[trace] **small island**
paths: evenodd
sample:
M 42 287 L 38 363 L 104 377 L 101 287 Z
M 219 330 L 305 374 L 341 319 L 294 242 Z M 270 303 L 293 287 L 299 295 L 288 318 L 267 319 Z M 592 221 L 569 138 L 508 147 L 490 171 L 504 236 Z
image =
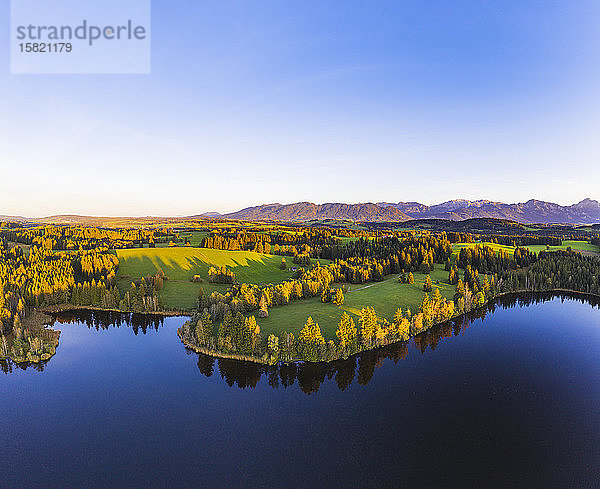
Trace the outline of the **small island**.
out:
M 49 360 L 55 353 L 59 343 L 60 331 L 52 329 L 48 326 L 53 320 L 53 318 L 39 311 L 33 311 L 22 323 L 18 315 L 13 327 L 9 332 L 3 324 L 0 325 L 1 333 L 0 360 L 5 359 L 9 359 L 17 363 L 33 363 L 35 364 Z

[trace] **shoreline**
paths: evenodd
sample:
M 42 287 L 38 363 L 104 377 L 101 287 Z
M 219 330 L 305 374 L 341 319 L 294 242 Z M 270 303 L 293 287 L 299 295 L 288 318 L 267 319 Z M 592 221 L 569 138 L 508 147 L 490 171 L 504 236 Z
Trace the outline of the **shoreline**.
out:
M 186 343 L 182 336 L 178 328 L 177 334 L 185 348 L 191 349 L 197 353 L 203 354 L 215 358 L 221 358 L 254 363 L 262 365 L 272 365 L 257 357 L 249 356 L 231 353 L 220 352 L 203 347 Z M 302 360 L 294 360 L 289 362 L 276 362 L 279 363 L 297 363 Z
M 38 352 L 30 355 L 30 351 L 26 351 L 26 356 L 21 356 L 15 357 L 10 354 L 10 348 L 7 355 L 0 354 L 0 359 L 9 360 L 17 364 L 38 364 L 49 361 L 56 353 L 60 341 L 61 330 L 51 328 L 55 321 L 52 316 L 38 309 L 34 309 L 22 322 L 22 328 L 45 340 L 43 344 L 44 345 L 42 354 Z M 12 338 L 13 332 L 2 338 Z
M 349 358 L 364 352 L 376 350 L 405 341 L 409 341 L 419 335 L 437 326 L 445 324 L 451 321 L 458 320 L 489 306 L 492 302 L 504 297 L 511 296 L 522 296 L 528 294 L 547 294 L 557 296 L 564 294 L 590 298 L 594 298 L 600 300 L 600 295 L 596 294 L 567 289 L 559 289 L 537 290 L 519 290 L 499 293 L 489 299 L 481 306 L 462 313 L 444 321 L 435 323 L 404 340 L 398 340 L 371 348 L 365 348 L 349 356 Z M 219 351 L 187 343 L 178 329 L 177 334 L 184 346 L 196 352 L 216 358 L 231 359 L 250 362 L 265 365 L 274 365 L 258 357 L 234 354 Z M 278 361 L 274 364 L 296 364 L 300 363 L 323 364 L 331 363 L 344 359 L 342 357 L 330 360 L 324 360 L 315 362 L 301 359 L 295 359 L 288 361 Z
M 147 311 L 143 312 L 127 311 L 111 308 L 104 308 L 92 306 L 65 304 L 57 304 L 59 305 L 46 306 L 35 310 L 47 315 L 59 314 L 64 312 L 81 311 L 87 310 L 87 311 L 110 312 L 125 314 L 156 315 L 166 317 L 174 317 L 189 316 L 193 315 L 193 312 L 176 309 L 165 311 Z
M 37 335 L 47 335 L 53 348 L 41 355 L 36 355 L 32 357 L 20 357 L 14 358 L 10 353 L 4 357 L 0 352 L 0 359 L 4 359 L 9 360 L 17 364 L 38 364 L 49 360 L 55 355 L 59 345 L 61 331 L 53 328 L 56 321 L 56 316 L 62 313 L 82 311 L 103 312 L 110 312 L 122 314 L 137 314 L 150 316 L 171 317 L 187 317 L 194 313 L 186 312 L 181 310 L 159 311 L 143 312 L 123 311 L 116 309 L 107 309 L 89 306 L 66 304 L 57 304 L 33 309 L 29 315 L 23 321 L 23 328 Z
M 85 311 L 98 312 L 110 312 L 122 314 L 136 314 L 148 316 L 175 317 L 191 317 L 194 313 L 180 310 L 141 312 L 123 311 L 116 309 L 107 309 L 90 306 L 77 306 L 70 304 L 60 304 L 34 309 L 22 324 L 29 329 L 36 332 L 48 332 L 56 337 L 57 344 L 62 331 L 51 328 L 56 321 L 56 315 L 67 312 Z M 477 311 L 487 307 L 493 302 L 504 297 L 513 296 L 522 296 L 528 294 L 545 294 L 557 296 L 563 294 L 586 298 L 593 298 L 600 301 L 600 295 L 569 289 L 556 288 L 545 290 L 531 290 L 525 289 L 499 293 L 487 300 L 482 306 L 455 316 L 445 321 L 435 323 L 404 340 L 397 340 L 371 348 L 364 348 L 348 357 L 351 357 L 367 351 L 375 350 L 402 342 L 410 340 L 436 326 L 444 324 L 450 321 L 459 320 Z M 194 352 L 212 357 L 248 362 L 263 365 L 274 365 L 260 357 L 223 352 L 188 343 L 184 339 L 178 327 L 177 335 L 184 346 Z M 301 359 L 293 359 L 289 361 L 278 360 L 275 364 L 322 363 L 329 363 L 341 360 L 343 357 L 315 362 Z M 19 364 L 47 361 L 56 353 L 58 343 L 50 357 L 33 362 L 29 360 L 19 361 L 9 356 L 1 357 Z M 188 319 L 182 326 L 188 324 Z

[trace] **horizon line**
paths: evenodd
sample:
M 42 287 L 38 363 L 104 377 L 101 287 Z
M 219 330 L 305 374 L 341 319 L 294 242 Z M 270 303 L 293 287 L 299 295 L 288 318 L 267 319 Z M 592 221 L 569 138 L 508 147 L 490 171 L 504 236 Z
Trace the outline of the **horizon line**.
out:
M 590 197 L 586 197 L 571 204 L 559 204 L 553 201 L 531 198 L 522 202 L 505 202 L 497 200 L 492 200 L 483 198 L 479 199 L 469 199 L 459 198 L 448 200 L 434 204 L 426 204 L 416 201 L 406 201 L 390 202 L 386 201 L 370 202 L 357 202 L 353 203 L 343 202 L 325 202 L 317 203 L 306 200 L 300 200 L 282 204 L 278 202 L 262 203 L 242 207 L 235 211 L 228 212 L 210 211 L 201 211 L 191 214 L 184 213 L 180 214 L 162 215 L 132 215 L 90 214 L 74 212 L 55 213 L 41 216 L 32 216 L 0 214 L 0 219 L 17 219 L 40 220 L 56 217 L 63 217 L 70 216 L 77 217 L 98 218 L 129 219 L 133 218 L 140 219 L 179 219 L 209 217 L 207 214 L 217 214 L 224 216 L 238 212 L 249 208 L 273 205 L 285 206 L 303 203 L 318 205 L 334 204 L 353 205 L 370 205 L 391 204 L 396 205 L 401 203 L 408 204 L 417 204 L 431 207 L 455 201 L 485 202 L 508 205 L 512 205 L 523 204 L 532 201 L 548 203 L 564 207 L 568 207 L 588 200 L 597 202 L 599 201 Z

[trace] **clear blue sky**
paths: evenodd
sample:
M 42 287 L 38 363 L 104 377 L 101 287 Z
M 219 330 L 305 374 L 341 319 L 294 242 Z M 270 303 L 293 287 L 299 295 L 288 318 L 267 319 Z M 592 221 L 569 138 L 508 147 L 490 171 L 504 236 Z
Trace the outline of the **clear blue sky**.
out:
M 529 1 L 522 0 L 374 1 L 152 1 L 152 75 L 9 75 L 8 48 L 0 51 L 0 160 L 1 175 L 0 214 L 43 215 L 71 212 L 100 215 L 188 215 L 212 210 L 229 211 L 260 203 L 413 201 L 435 203 L 454 198 L 487 199 L 515 202 L 535 198 L 570 204 L 585 197 L 600 198 L 600 89 L 600 4 L 597 0 Z M 1 2 L 0 38 L 6 46 L 9 38 L 9 2 Z

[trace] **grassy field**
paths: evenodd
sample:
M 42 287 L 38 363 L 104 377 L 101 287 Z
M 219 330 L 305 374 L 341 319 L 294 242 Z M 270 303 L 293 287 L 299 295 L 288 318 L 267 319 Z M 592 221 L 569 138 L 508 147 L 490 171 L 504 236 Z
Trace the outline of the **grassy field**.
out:
M 31 246 L 25 244 L 8 241 L 8 245 L 10 249 L 11 248 L 17 246 L 21 248 L 26 256 L 28 256 L 30 252 Z
M 212 266 L 225 266 L 233 271 L 236 275 L 236 280 L 241 282 L 262 283 L 278 282 L 290 277 L 292 272 L 280 270 L 281 256 L 261 254 L 247 251 L 226 251 L 202 248 L 182 247 L 169 248 L 125 249 L 116 251 L 120 262 L 119 269 L 119 276 L 139 277 L 155 273 L 160 267 L 171 280 L 189 280 L 194 275 L 199 275 L 208 281 L 208 269 Z
M 204 238 L 210 233 L 206 231 L 199 231 L 191 230 L 189 231 L 183 231 L 178 234 L 183 240 L 188 239 L 191 247 L 200 247 Z M 169 247 L 169 241 L 165 242 L 156 243 L 156 248 L 164 248 Z M 183 241 L 175 243 L 175 247 L 186 247 Z M 147 243 L 144 247 L 148 247 Z
M 484 245 L 491 248 L 497 252 L 501 250 L 509 253 L 513 255 L 515 247 L 503 245 L 489 242 L 477 242 L 475 243 L 456 243 L 452 245 L 454 255 L 458 254 L 462 248 L 472 248 L 476 246 Z
M 340 244 L 346 244 L 350 242 L 356 241 L 360 238 L 356 237 L 340 237 L 339 236 Z
M 141 277 L 155 274 L 160 267 L 170 279 L 165 282 L 164 288 L 161 292 L 161 297 L 166 307 L 173 308 L 190 308 L 195 306 L 198 292 L 201 286 L 209 294 L 215 290 L 225 291 L 227 285 L 212 284 L 208 283 L 208 269 L 212 266 L 218 267 L 225 266 L 235 273 L 237 281 L 257 284 L 276 283 L 291 278 L 293 272 L 279 269 L 282 257 L 243 251 L 227 251 L 201 248 L 178 247 L 174 248 L 153 248 L 116 250 L 120 262 L 117 279 L 119 287 L 122 291 L 128 289 L 131 281 Z M 195 275 L 201 275 L 203 283 L 193 283 L 189 280 Z M 293 265 L 290 257 L 286 258 L 289 268 Z
M 176 281 L 169 280 L 164 282 L 164 286 L 160 293 L 160 297 L 164 306 L 170 309 L 192 309 L 197 307 L 197 300 L 199 289 L 202 287 L 206 295 L 210 295 L 213 291 L 218 291 L 224 294 L 229 285 L 221 284 L 212 284 L 207 282 L 203 283 L 195 283 L 187 281 L 176 280 Z M 129 280 L 122 282 L 122 287 L 126 290 L 129 286 Z M 121 281 L 118 286 L 121 288 Z
M 191 231 L 189 232 L 181 232 L 179 236 L 183 239 L 189 239 L 191 247 L 200 247 L 204 238 L 210 234 L 206 231 Z
M 551 251 L 560 250 L 564 250 L 568 247 L 570 247 L 575 251 L 580 251 L 600 253 L 599 246 L 590 244 L 586 241 L 568 240 L 563 240 L 561 246 L 551 246 L 549 247 Z M 530 245 L 526 247 L 532 251 L 537 252 L 546 250 L 546 245 Z
M 563 240 L 561 246 L 551 246 L 548 248 L 552 251 L 561 250 L 565 250 L 569 247 L 576 251 L 580 251 L 596 253 L 600 253 L 600 248 L 596 245 L 592 245 L 586 241 L 576 240 Z M 457 254 L 461 248 L 468 247 L 472 247 L 483 244 L 492 248 L 497 251 L 501 249 L 512 254 L 514 251 L 514 247 L 485 242 L 486 243 L 459 243 L 453 244 L 453 254 Z M 529 245 L 524 247 L 535 253 L 547 250 L 546 245 Z
M 373 306 L 379 316 L 391 319 L 396 309 L 401 306 L 403 310 L 410 308 L 412 312 L 418 311 L 424 295 L 423 288 L 424 274 L 414 273 L 415 284 L 399 284 L 397 280 L 398 275 L 390 276 L 383 282 L 354 285 L 350 285 L 350 291 L 345 294 L 345 303 L 341 306 L 336 306 L 330 303 L 322 303 L 318 297 L 305 300 L 296 301 L 288 305 L 269 309 L 269 318 L 258 319 L 262 335 L 278 334 L 284 331 L 290 331 L 296 335 L 304 325 L 309 315 L 320 325 L 324 336 L 328 339 L 335 339 L 335 333 L 340 316 L 345 311 L 351 314 L 358 322 L 358 313 L 362 307 Z M 430 274 L 435 287 L 439 287 L 443 297 L 452 298 L 455 292 L 455 287 L 447 284 L 448 274 L 441 265 L 436 265 L 437 269 Z M 439 284 L 434 283 L 439 280 Z

